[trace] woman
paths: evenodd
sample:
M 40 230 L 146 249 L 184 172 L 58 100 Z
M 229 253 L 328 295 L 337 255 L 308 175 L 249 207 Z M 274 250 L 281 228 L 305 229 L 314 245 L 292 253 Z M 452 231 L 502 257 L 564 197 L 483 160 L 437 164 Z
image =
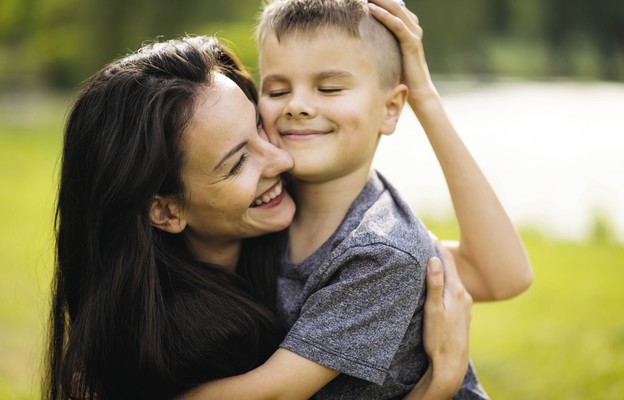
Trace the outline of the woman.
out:
M 267 142 L 255 107 L 256 93 L 251 79 L 231 53 L 212 38 L 199 37 L 148 46 L 104 68 L 87 85 L 73 107 L 66 124 L 56 221 L 57 231 L 57 254 L 51 319 L 46 396 L 50 398 L 107 399 L 172 398 L 208 380 L 244 373 L 262 364 L 277 348 L 283 333 L 272 312 L 275 290 L 274 251 L 280 244 L 279 231 L 287 227 L 294 213 L 294 203 L 282 185 L 281 174 L 293 167 L 291 157 Z M 459 310 L 448 321 L 440 310 L 427 315 L 428 351 L 436 368 L 459 372 L 448 386 L 459 385 L 467 360 L 467 324 L 470 302 L 459 282 L 453 281 L 458 298 L 446 300 Z M 441 382 L 434 380 L 422 383 L 434 386 Z M 449 350 L 457 355 L 449 363 Z M 440 281 L 440 271 L 432 275 Z M 188 158 L 202 162 L 187 163 Z

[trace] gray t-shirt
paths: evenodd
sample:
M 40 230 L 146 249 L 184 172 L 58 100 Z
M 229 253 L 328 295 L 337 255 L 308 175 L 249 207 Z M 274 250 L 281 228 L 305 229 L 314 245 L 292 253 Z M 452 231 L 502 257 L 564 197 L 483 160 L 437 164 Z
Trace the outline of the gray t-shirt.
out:
M 429 258 L 437 254 L 426 229 L 392 187 L 379 174 L 373 173 L 366 186 L 352 205 L 341 225 L 321 247 L 300 264 L 287 263 L 287 248 L 284 253 L 278 278 L 278 317 L 289 331 L 281 346 L 308 359 L 342 373 L 317 393 L 315 399 L 390 399 L 403 397 L 422 376 L 428 367 L 428 360 L 422 345 L 422 323 L 425 288 L 426 265 Z M 456 399 L 488 399 L 470 368 Z

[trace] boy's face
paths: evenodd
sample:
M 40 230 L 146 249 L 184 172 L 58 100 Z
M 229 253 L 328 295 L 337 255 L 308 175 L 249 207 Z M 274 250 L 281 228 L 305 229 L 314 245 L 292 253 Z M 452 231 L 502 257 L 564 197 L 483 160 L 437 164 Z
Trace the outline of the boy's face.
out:
M 282 38 L 281 43 L 272 35 L 267 35 L 261 46 L 260 56 L 261 88 L 259 107 L 265 129 L 272 143 L 289 152 L 295 160 L 295 166 L 291 173 L 298 179 L 311 182 L 323 182 L 343 177 L 355 172 L 369 169 L 373 158 L 380 134 L 390 134 L 395 127 L 388 128 L 386 103 L 390 90 L 381 90 L 375 64 L 359 39 L 351 37 L 335 30 L 330 29 L 323 33 L 301 35 L 297 34 Z

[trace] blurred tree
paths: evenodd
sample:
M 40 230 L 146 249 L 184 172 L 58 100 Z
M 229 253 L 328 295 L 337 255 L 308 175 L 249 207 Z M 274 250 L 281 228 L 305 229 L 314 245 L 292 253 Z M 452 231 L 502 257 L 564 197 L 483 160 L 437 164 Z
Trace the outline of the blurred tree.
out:
M 136 49 L 143 43 L 158 38 L 166 38 L 199 32 L 200 28 L 209 21 L 220 22 L 245 19 L 250 28 L 259 3 L 248 0 L 231 0 L 227 2 L 212 0 L 179 0 L 175 2 L 167 0 L 2 0 L 0 9 L 0 86 L 8 86 L 40 83 L 35 77 L 55 87 L 74 87 L 76 83 L 86 78 L 111 59 Z
M 487 7 L 489 0 L 458 1 L 452 0 L 407 0 L 407 4 L 419 17 L 424 30 L 424 39 L 429 65 L 433 73 L 470 74 L 479 74 L 487 72 L 487 64 L 485 56 L 486 20 L 488 16 Z
M 143 42 L 185 34 L 217 33 L 233 40 L 235 47 L 240 44 L 240 57 L 249 65 L 254 66 L 255 51 L 251 37 L 255 16 L 261 5 L 258 0 L 132 0 L 1 0 L 0 5 L 0 87 L 49 84 L 59 87 L 74 87 L 112 58 L 138 48 Z M 430 67 L 434 73 L 459 74 L 508 74 L 533 77 L 548 75 L 624 80 L 624 0 L 477 0 L 467 1 L 445 0 L 407 0 L 408 6 L 421 17 Z
M 593 43 L 595 43 L 601 56 L 602 64 L 602 78 L 613 80 L 620 80 L 624 81 L 624 1 L 600 0 L 586 3 L 587 11 L 586 17 L 588 21 L 588 31 Z
M 486 11 L 489 11 L 489 30 L 499 35 L 505 35 L 509 33 L 511 14 L 511 9 L 510 0 L 488 0 L 486 6 L 487 7 Z
M 620 0 L 596 0 L 589 2 L 582 0 L 549 0 L 544 3 L 546 16 L 544 33 L 552 51 L 552 74 L 573 76 L 578 74 L 574 60 L 584 48 L 600 57 L 597 63 L 599 70 L 599 76 L 604 79 L 618 80 L 624 80 L 624 3 Z

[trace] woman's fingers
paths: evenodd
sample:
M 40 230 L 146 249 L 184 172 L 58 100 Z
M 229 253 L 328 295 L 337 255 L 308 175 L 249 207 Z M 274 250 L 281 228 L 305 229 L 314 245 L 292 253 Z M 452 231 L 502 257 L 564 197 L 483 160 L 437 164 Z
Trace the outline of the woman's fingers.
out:
M 448 301 L 452 295 L 454 300 L 458 305 L 462 306 L 466 312 L 469 319 L 471 318 L 471 311 L 473 303 L 473 300 L 471 296 L 465 288 L 459 276 L 453 256 L 447 248 L 438 242 L 436 245 L 443 261 L 444 269 L 444 295 Z
M 451 284 L 454 285 L 461 285 L 461 281 L 459 277 L 454 259 L 452 255 L 448 249 L 441 243 L 437 241 L 436 246 L 439 254 L 442 260 L 444 266 L 445 280 L 447 285 Z
M 424 312 L 423 338 L 424 348 L 430 359 L 433 373 L 442 383 L 443 387 L 449 387 L 453 394 L 461 383 L 466 372 L 469 355 L 469 333 L 472 301 L 466 292 L 457 275 L 454 260 L 450 252 L 445 249 L 440 249 L 440 255 L 444 263 L 444 268 L 440 259 L 434 256 L 428 261 L 427 280 L 427 295 Z
M 433 306 L 439 306 L 443 307 L 444 285 L 445 287 L 444 276 L 442 269 L 442 263 L 440 259 L 436 257 L 429 258 L 426 280 L 427 282 L 427 295 L 426 302 Z

